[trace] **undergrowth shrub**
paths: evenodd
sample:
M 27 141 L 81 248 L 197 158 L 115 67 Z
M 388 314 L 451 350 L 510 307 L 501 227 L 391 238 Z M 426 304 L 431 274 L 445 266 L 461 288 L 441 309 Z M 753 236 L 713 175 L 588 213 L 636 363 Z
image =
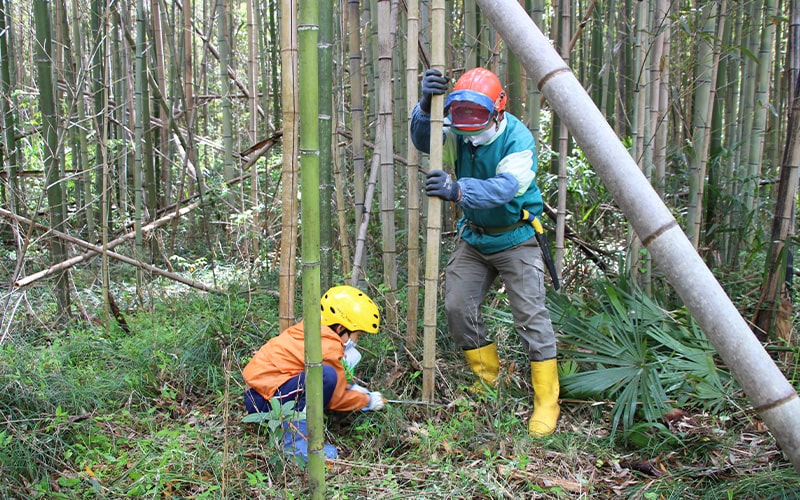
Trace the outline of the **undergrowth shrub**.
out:
M 612 434 L 620 425 L 626 435 L 639 420 L 652 425 L 662 422 L 664 414 L 673 408 L 698 407 L 714 412 L 722 410 L 741 397 L 739 388 L 728 371 L 719 364 L 712 346 L 685 309 L 668 311 L 648 296 L 632 289 L 623 283 L 595 282 L 592 302 L 584 302 L 580 298 L 557 295 L 550 297 L 549 305 L 553 322 L 560 334 L 560 352 L 568 368 L 561 378 L 563 393 L 569 396 L 615 402 L 610 412 Z
M 723 420 L 726 412 L 738 411 L 730 420 L 743 420 L 736 386 L 720 368 L 700 332 L 682 309 L 666 311 L 623 287 L 606 284 L 581 297 L 551 296 L 554 325 L 562 332 L 561 365 L 570 373 L 603 380 L 602 370 L 621 367 L 595 357 L 607 350 L 622 360 L 630 354 L 610 349 L 643 341 L 645 358 L 662 386 L 668 406 L 698 407 L 720 415 L 698 414 L 695 427 L 682 434 L 648 419 L 639 404 L 626 437 L 640 436 L 639 448 L 621 447 L 609 431 L 612 409 L 622 404 L 613 384 L 594 396 L 602 405 L 563 403 L 558 432 L 541 440 L 528 437 L 526 424 L 532 408 L 527 359 L 515 333 L 504 293 L 497 292 L 485 306 L 487 322 L 501 348 L 503 379 L 498 389 L 479 396 L 465 392 L 473 378 L 444 327 L 438 331 L 435 406 L 411 401 L 388 404 L 382 412 L 327 414 L 325 438 L 340 449 L 340 459 L 326 477 L 329 493 L 340 498 L 574 498 L 577 490 L 595 498 L 617 498 L 622 489 L 636 498 L 725 498 L 726 494 L 743 497 L 783 498 L 797 479 L 766 431 Z M 305 498 L 309 490 L 304 470 L 283 454 L 278 418 L 261 426 L 247 421 L 242 402 L 241 369 L 252 354 L 277 332 L 277 297 L 235 292 L 228 294 L 189 294 L 163 299 L 146 310 L 125 310 L 130 332 L 81 324 L 63 332 L 42 327 L 0 345 L 0 420 L 0 498 Z M 403 349 L 399 335 L 362 336 L 363 359 L 356 372 L 368 385 L 391 399 L 418 400 L 421 396 L 421 347 Z M 649 460 L 667 473 L 655 477 L 630 471 L 639 460 Z M 684 380 L 659 376 L 664 369 L 683 370 Z M 591 343 L 592 336 L 612 336 L 614 343 Z M 672 450 L 654 442 L 664 438 Z

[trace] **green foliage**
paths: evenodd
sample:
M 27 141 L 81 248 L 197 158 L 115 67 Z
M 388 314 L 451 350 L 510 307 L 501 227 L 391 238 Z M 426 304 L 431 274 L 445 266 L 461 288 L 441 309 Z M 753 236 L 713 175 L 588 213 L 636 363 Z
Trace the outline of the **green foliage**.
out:
M 279 425 L 284 420 L 294 418 L 293 405 L 273 405 L 269 413 L 245 417 L 240 372 L 250 355 L 276 332 L 277 298 L 232 290 L 228 295 L 182 294 L 164 288 L 165 296 L 149 310 L 125 310 L 131 333 L 81 325 L 63 332 L 31 328 L 0 345 L 0 416 L 6 424 L 0 432 L 0 497 L 57 499 L 142 497 L 197 498 L 307 498 L 308 486 L 304 470 L 281 453 Z M 545 439 L 531 439 L 526 432 L 532 403 L 524 353 L 519 349 L 503 294 L 498 292 L 484 309 L 501 351 L 503 374 L 499 389 L 478 397 L 462 390 L 472 382 L 460 353 L 441 347 L 437 361 L 437 400 L 448 405 L 435 408 L 412 404 L 390 404 L 381 412 L 327 414 L 325 439 L 339 448 L 341 460 L 331 466 L 326 488 L 336 498 L 574 498 L 579 494 L 600 498 L 656 493 L 664 497 L 711 498 L 714 491 L 730 492 L 736 497 L 782 498 L 796 479 L 767 434 L 747 425 L 754 421 L 727 399 L 715 399 L 717 382 L 702 374 L 713 361 L 701 336 L 682 311 L 667 313 L 658 321 L 668 338 L 649 333 L 643 336 L 651 350 L 697 348 L 695 356 L 673 355 L 697 373 L 697 380 L 687 380 L 680 392 L 667 385 L 664 390 L 685 407 L 702 395 L 717 415 L 695 414 L 693 426 L 679 427 L 637 419 L 625 437 L 630 448 L 621 448 L 608 430 L 606 405 L 563 403 L 559 432 Z M 356 373 L 391 399 L 419 399 L 421 380 L 419 368 L 391 335 L 362 336 L 364 357 Z M 583 316 L 587 320 L 610 307 L 632 308 L 634 294 L 612 287 L 612 301 L 606 287 L 598 285 L 585 303 L 559 296 L 552 310 L 557 324 Z M 559 366 L 564 377 L 583 374 L 591 364 L 571 355 Z M 655 478 L 631 470 L 636 460 L 651 460 L 669 473 Z M 659 309 L 652 305 L 635 310 L 637 321 Z M 718 383 L 731 385 L 722 371 Z
M 580 371 L 564 374 L 561 380 L 564 393 L 575 397 L 614 401 L 611 417 L 613 433 L 621 423 L 626 433 L 631 431 L 638 417 L 649 423 L 659 422 L 667 411 L 674 406 L 705 404 L 708 409 L 718 408 L 733 397 L 736 389 L 730 374 L 718 367 L 715 361 L 712 348 L 700 330 L 685 311 L 669 312 L 644 294 L 625 288 L 625 283 L 619 285 L 597 282 L 594 287 L 595 303 L 570 302 L 566 296 L 551 297 L 551 312 L 554 323 L 561 332 L 562 355 L 580 367 Z
M 266 425 L 270 432 L 274 432 L 279 427 L 286 421 L 297 421 L 305 418 L 305 413 L 294 409 L 295 401 L 289 401 L 282 405 L 277 399 L 270 399 L 271 409 L 269 412 L 265 412 L 249 414 L 241 420 L 246 423 L 254 423 Z

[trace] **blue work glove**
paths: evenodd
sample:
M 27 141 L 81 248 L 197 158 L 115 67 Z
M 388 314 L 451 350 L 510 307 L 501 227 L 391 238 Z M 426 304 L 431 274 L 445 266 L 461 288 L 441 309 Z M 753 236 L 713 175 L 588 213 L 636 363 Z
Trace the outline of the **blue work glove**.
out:
M 433 69 L 427 69 L 422 80 L 422 97 L 419 103 L 420 108 L 425 114 L 430 114 L 432 98 L 433 95 L 442 95 L 447 91 L 448 87 L 449 77 L 443 75 L 440 71 Z
M 461 196 L 461 189 L 457 181 L 454 181 L 449 174 L 441 170 L 432 170 L 427 175 L 425 183 L 425 188 L 427 196 L 435 196 L 447 201 L 451 201 L 456 202 L 460 200 Z
M 375 411 L 383 409 L 385 405 L 385 401 L 380 392 L 375 391 L 368 394 L 370 399 L 369 404 L 360 411 L 364 412 L 371 411 Z

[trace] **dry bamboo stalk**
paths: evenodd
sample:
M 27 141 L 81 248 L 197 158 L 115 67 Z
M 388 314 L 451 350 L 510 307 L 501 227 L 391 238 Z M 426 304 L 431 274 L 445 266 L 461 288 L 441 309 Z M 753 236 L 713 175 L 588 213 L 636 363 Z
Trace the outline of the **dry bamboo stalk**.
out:
M 435 384 L 436 330 L 439 259 L 441 231 L 442 200 L 436 197 L 427 197 L 428 205 L 426 256 L 424 279 L 423 348 L 423 381 L 422 398 L 427 401 L 433 401 Z M 433 0 L 431 8 L 432 35 L 431 68 L 440 70 L 444 74 L 445 44 L 445 0 Z M 430 146 L 430 170 L 442 169 L 443 95 L 433 95 L 431 107 Z
M 124 262 L 184 284 L 207 292 L 213 292 L 217 290 L 202 283 L 192 280 L 171 272 L 163 270 L 151 265 L 112 251 L 106 250 L 105 254 L 114 259 Z M 13 283 L 15 288 L 23 288 L 38 280 L 69 267 L 70 260 L 62 262 L 38 273 L 26 277 Z M 102 247 L 90 244 L 79 239 L 96 254 L 102 253 Z M 52 229 L 52 234 L 60 237 L 69 236 Z
M 374 196 L 375 187 L 379 170 L 381 157 L 379 153 L 373 153 L 369 182 L 365 196 L 364 207 L 362 213 L 362 219 L 359 226 L 357 235 L 355 253 L 353 261 L 353 268 L 351 278 L 351 285 L 355 287 L 358 284 L 362 270 L 361 264 L 364 259 L 366 237 L 369 220 L 371 213 L 372 200 Z
M 80 239 L 50 228 L 8 211 L 0 208 L 0 215 L 50 233 L 66 241 L 88 249 L 87 253 L 68 259 L 41 271 L 25 277 L 14 282 L 14 288 L 22 288 L 53 274 L 67 269 L 104 252 L 104 247 L 90 243 Z M 131 232 L 107 243 L 105 250 L 109 257 L 128 263 L 190 286 L 206 291 L 214 291 L 213 289 L 205 285 L 161 269 L 109 250 L 114 247 L 132 238 L 135 233 Z M 142 232 L 148 232 L 165 224 L 174 218 L 181 216 L 196 207 L 199 203 L 194 203 L 178 211 L 155 221 L 142 228 Z

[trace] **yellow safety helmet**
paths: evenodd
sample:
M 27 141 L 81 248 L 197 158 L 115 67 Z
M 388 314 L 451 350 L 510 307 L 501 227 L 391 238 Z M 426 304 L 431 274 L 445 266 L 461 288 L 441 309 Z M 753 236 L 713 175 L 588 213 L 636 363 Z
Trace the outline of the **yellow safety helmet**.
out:
M 330 288 L 321 298 L 321 323 L 329 326 L 339 324 L 351 331 L 362 331 L 373 334 L 378 332 L 380 321 L 380 314 L 377 306 L 371 298 L 355 287 L 343 285 Z

